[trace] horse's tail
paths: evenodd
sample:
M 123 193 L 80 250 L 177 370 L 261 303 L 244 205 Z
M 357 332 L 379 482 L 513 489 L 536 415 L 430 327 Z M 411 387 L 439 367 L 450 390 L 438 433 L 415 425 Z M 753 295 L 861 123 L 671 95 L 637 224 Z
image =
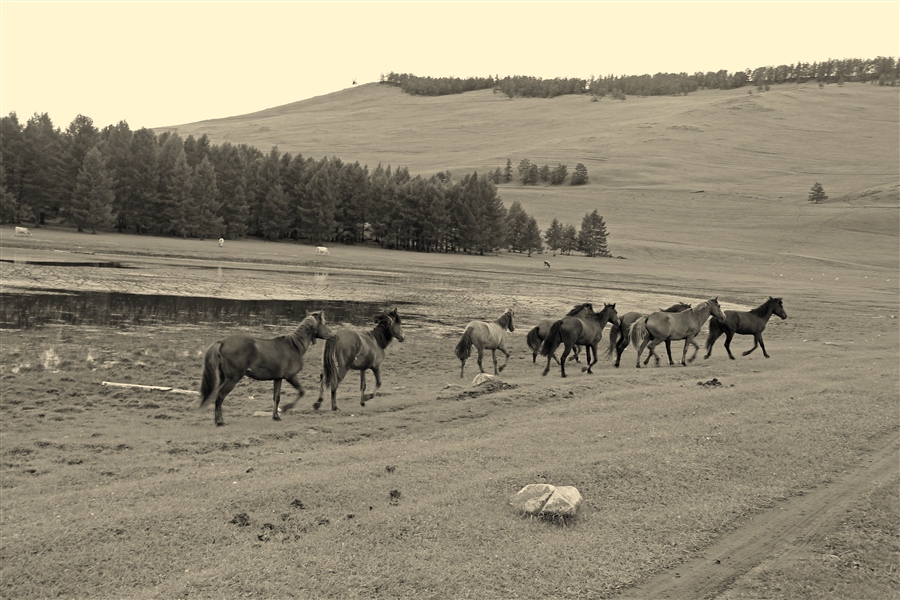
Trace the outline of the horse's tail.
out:
M 200 407 L 204 407 L 213 399 L 217 392 L 220 384 L 219 377 L 221 359 L 220 350 L 223 342 L 216 342 L 207 349 L 204 358 L 204 362 L 201 381 L 200 395 L 201 395 Z
M 541 349 L 542 356 L 550 357 L 554 354 L 561 340 L 560 332 L 562 325 L 562 320 L 557 320 L 552 324 L 548 334 L 544 340 Z
M 636 349 L 640 349 L 643 344 L 649 339 L 650 335 L 649 331 L 646 325 L 647 319 L 646 317 L 642 317 L 633 324 L 631 328 L 631 343 Z
M 615 352 L 619 336 L 622 333 L 623 337 L 627 336 L 627 332 L 623 332 L 620 323 L 612 322 L 609 334 L 609 347 L 605 350 L 604 355 L 607 359 L 611 359 L 614 352 Z
M 708 355 L 711 351 L 715 342 L 723 333 L 722 327 L 717 319 L 714 318 L 709 320 L 709 329 L 706 344 L 706 348 Z
M 471 350 L 472 340 L 472 329 L 467 327 L 455 349 L 455 354 L 459 360 L 465 360 L 469 358 Z
M 340 373 L 337 358 L 337 338 L 327 339 L 323 353 L 322 366 L 322 380 L 329 389 L 336 389 L 340 382 Z
M 526 341 L 528 346 L 535 354 L 539 352 L 542 342 L 541 338 L 539 336 L 539 326 L 536 326 L 528 332 L 526 337 Z

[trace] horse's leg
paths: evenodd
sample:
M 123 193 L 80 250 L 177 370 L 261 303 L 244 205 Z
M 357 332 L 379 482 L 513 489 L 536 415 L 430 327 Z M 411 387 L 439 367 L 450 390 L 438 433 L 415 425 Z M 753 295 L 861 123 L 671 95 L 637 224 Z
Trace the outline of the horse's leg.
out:
M 282 378 L 277 378 L 273 380 L 273 400 L 274 404 L 273 411 L 273 420 L 280 421 L 281 419 L 278 411 L 279 407 L 280 399 L 280 394 L 282 382 Z
M 715 343 L 722 333 L 721 330 L 714 330 L 711 326 L 710 330 L 706 344 L 707 344 L 707 352 L 703 359 L 708 359 L 711 355 L 713 347 Z
M 578 346 L 577 345 L 573 347 L 572 355 L 575 362 L 579 362 L 580 363 Z M 586 356 L 587 356 L 586 360 L 590 361 L 590 357 L 588 353 Z
M 590 345 L 585 347 L 585 353 L 587 362 L 587 366 L 582 368 L 582 372 L 586 371 L 588 374 L 592 374 L 592 366 L 596 364 L 597 360 L 597 350 L 596 345 Z M 593 360 L 591 360 L 592 353 L 593 351 Z
M 762 346 L 763 353 L 766 358 L 770 358 L 769 357 L 765 350 L 764 345 L 762 345 L 762 339 L 760 334 L 753 334 L 754 340 L 754 344 L 752 348 L 742 353 L 742 356 L 746 356 L 753 352 L 758 346 Z
M 238 376 L 240 377 L 224 379 L 218 392 L 215 404 L 215 422 L 217 426 L 222 426 L 225 424 L 223 419 L 222 404 L 225 398 L 234 388 L 243 376 Z
M 466 360 L 467 359 L 460 359 L 461 361 L 461 367 L 460 374 L 460 378 L 463 378 L 464 376 L 464 368 Z
M 696 358 L 699 351 L 699 346 L 694 340 L 694 336 L 690 336 L 690 337 L 686 339 L 686 343 L 685 352 L 686 350 L 687 344 L 690 344 L 694 349 L 692 356 L 687 362 L 693 362 Z
M 675 364 L 674 363 L 671 351 L 671 340 L 667 339 L 665 341 L 665 345 L 670 366 Z
M 293 374 L 295 375 L 288 376 L 284 378 L 287 382 L 291 384 L 298 392 L 297 401 L 303 397 L 305 393 L 297 376 L 297 374 Z M 283 411 L 291 410 L 296 403 L 296 401 L 283 405 Z
M 365 393 L 366 385 L 366 370 L 364 367 L 360 372 L 360 394 L 361 392 L 360 400 L 360 405 L 365 407 L 366 397 Z
M 478 351 L 478 357 L 477 362 L 481 373 L 485 372 L 483 368 L 482 362 L 483 360 L 483 353 L 484 349 L 480 346 L 475 346 Z
M 504 355 L 504 363 L 498 368 L 501 373 L 505 368 L 507 364 L 510 354 L 505 347 L 505 344 L 503 344 L 498 348 Z
M 572 346 L 567 342 L 565 342 L 564 349 L 559 361 L 560 365 L 561 373 L 561 377 L 563 378 L 567 377 L 565 370 L 565 366 L 566 360 L 572 349 Z
M 495 376 L 499 374 L 496 355 L 496 349 L 491 349 L 493 365 L 494 367 L 494 374 Z
M 651 339 L 647 345 L 649 352 L 644 362 L 645 367 L 649 362 L 652 356 L 655 360 L 655 366 L 659 366 L 660 360 L 659 356 L 656 352 L 655 349 L 661 341 Z
M 369 394 L 366 398 L 368 400 L 374 398 L 377 392 L 380 388 L 382 384 L 380 376 L 380 367 L 372 367 L 371 369 L 375 378 L 376 385 L 373 393 Z
M 558 363 L 561 362 L 557 359 L 556 359 L 555 354 L 551 354 L 547 359 L 547 363 L 545 368 L 543 372 L 542 371 L 542 376 L 546 376 L 549 373 L 551 360 L 556 360 L 557 364 Z
M 735 361 L 735 358 L 731 351 L 730 346 L 732 340 L 734 336 L 734 332 L 730 331 L 726 331 L 726 339 L 724 343 L 724 346 L 727 352 L 730 359 Z
M 314 410 L 318 410 L 323 402 L 324 396 L 325 380 L 324 373 L 320 373 L 320 386 L 319 397 L 313 405 Z

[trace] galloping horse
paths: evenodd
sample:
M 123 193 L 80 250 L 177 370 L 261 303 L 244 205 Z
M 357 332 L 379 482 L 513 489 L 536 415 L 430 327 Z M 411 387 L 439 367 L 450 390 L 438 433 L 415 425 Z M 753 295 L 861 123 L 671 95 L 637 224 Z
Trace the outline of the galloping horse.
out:
M 304 394 L 297 376 L 303 366 L 303 358 L 309 345 L 314 344 L 316 338 L 330 340 L 335 336 L 326 324 L 324 311 L 309 312 L 292 334 L 280 336 L 273 339 L 260 339 L 242 335 L 232 335 L 212 344 L 205 353 L 200 393 L 201 397 L 200 407 L 205 407 L 215 395 L 215 421 L 217 426 L 223 426 L 222 405 L 225 398 L 245 375 L 256 380 L 274 380 L 274 406 L 272 415 L 274 420 L 281 420 L 278 412 L 282 379 L 286 380 L 298 390 L 298 399 Z
M 579 316 L 567 316 L 560 320 L 554 322 L 541 348 L 541 354 L 547 357 L 547 365 L 542 375 L 546 376 L 550 369 L 550 361 L 556 349 L 560 343 L 565 343 L 565 348 L 559 360 L 561 372 L 561 377 L 566 377 L 565 368 L 565 362 L 570 352 L 575 345 L 583 345 L 587 347 L 585 352 L 587 365 L 581 370 L 592 374 L 592 367 L 598 360 L 597 346 L 602 336 L 602 332 L 607 323 L 616 321 L 617 315 L 614 304 L 605 304 L 600 313 L 595 313 L 592 309 L 583 313 Z
M 471 353 L 471 345 L 475 346 L 478 352 L 477 362 L 481 373 L 485 373 L 482 363 L 485 348 L 491 350 L 495 376 L 505 368 L 510 355 L 506 348 L 507 330 L 510 332 L 514 331 L 513 310 L 508 308 L 498 319 L 490 323 L 479 321 L 472 321 L 468 323 L 455 349 L 455 354 L 461 362 L 460 378 L 464 377 L 464 366 Z M 505 354 L 504 362 L 498 369 L 496 354 L 497 349 Z
M 317 411 L 322 403 L 326 386 L 330 390 L 332 411 L 338 410 L 336 403 L 336 390 L 347 373 L 351 369 L 360 371 L 360 405 L 365 406 L 366 401 L 373 398 L 381 385 L 380 368 L 385 356 L 385 349 L 395 337 L 400 342 L 404 341 L 400 317 L 395 309 L 385 310 L 375 316 L 375 327 L 370 331 L 362 333 L 346 329 L 340 330 L 326 344 L 323 355 L 323 368 L 320 378 L 320 391 L 318 399 L 312 406 Z M 366 369 L 371 369 L 375 377 L 376 386 L 372 394 L 366 395 Z
M 538 325 L 530 330 L 526 336 L 526 341 L 533 354 L 533 364 L 536 364 L 536 356 L 539 354 L 542 343 L 546 338 L 552 325 L 555 321 L 551 319 L 546 319 L 541 321 Z M 581 312 L 586 310 L 593 313 L 592 303 L 585 303 L 580 305 L 576 305 L 566 316 L 576 316 Z M 576 362 L 579 362 L 577 345 L 573 350 L 573 357 Z M 558 360 L 553 354 L 553 358 L 558 364 Z
M 702 326 L 711 315 L 720 320 L 724 320 L 724 314 L 719 306 L 717 297 L 700 303 L 691 309 L 676 313 L 657 312 L 638 319 L 631 328 L 631 342 L 637 350 L 636 368 L 640 368 L 640 357 L 645 347 L 650 346 L 650 352 L 644 364 L 648 363 L 651 356 L 656 355 L 653 351 L 656 345 L 667 340 L 685 340 L 681 364 L 686 367 L 686 355 L 688 346 L 692 344 L 694 337 L 699 334 Z M 692 362 L 697 352 L 695 344 L 695 352 L 691 359 Z M 670 365 L 674 364 L 670 357 Z
M 716 340 L 724 333 L 727 337 L 724 345 L 730 359 L 735 360 L 729 348 L 734 334 L 754 335 L 754 347 L 742 353 L 743 356 L 747 356 L 756 349 L 757 345 L 762 348 L 764 358 L 769 358 L 762 340 L 762 332 L 772 314 L 776 314 L 783 320 L 787 318 L 783 305 L 782 298 L 770 298 L 760 306 L 750 311 L 743 312 L 726 310 L 724 321 L 710 323 L 709 332 L 706 344 L 707 352 L 704 358 L 709 359 Z
M 618 319 L 618 322 L 614 322 L 610 324 L 611 328 L 609 334 L 609 347 L 605 352 L 606 358 L 611 358 L 613 351 L 616 351 L 616 357 L 615 366 L 617 369 L 620 365 L 621 356 L 630 343 L 630 330 L 633 324 L 640 318 L 647 315 L 641 313 L 632 311 L 625 314 Z M 691 304 L 679 302 L 661 311 L 663 312 L 678 313 L 691 308 Z M 666 340 L 666 347 L 670 362 L 672 361 L 671 352 L 671 345 L 669 340 Z M 697 344 L 692 342 L 697 349 Z

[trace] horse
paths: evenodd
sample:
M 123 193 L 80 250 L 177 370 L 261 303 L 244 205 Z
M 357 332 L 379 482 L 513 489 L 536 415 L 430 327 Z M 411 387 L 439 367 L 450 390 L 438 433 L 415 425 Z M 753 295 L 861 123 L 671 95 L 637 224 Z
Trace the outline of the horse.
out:
M 707 352 L 704 359 L 709 359 L 716 340 L 724 333 L 727 337 L 724 345 L 730 359 L 736 360 L 729 348 L 734 334 L 754 335 L 754 347 L 742 353 L 743 356 L 747 356 L 759 346 L 762 350 L 764 357 L 769 358 L 762 340 L 762 332 L 772 314 L 779 316 L 783 320 L 787 318 L 783 305 L 782 298 L 770 298 L 754 310 L 742 312 L 726 310 L 724 321 L 710 323 L 709 332 L 706 343 Z
M 374 317 L 375 326 L 371 331 L 359 332 L 348 329 L 339 330 L 332 339 L 326 342 L 323 357 L 323 365 L 320 377 L 320 390 L 318 399 L 312 406 L 317 411 L 322 404 L 326 387 L 330 390 L 332 411 L 337 411 L 336 392 L 339 385 L 350 369 L 360 371 L 360 405 L 364 407 L 367 400 L 373 399 L 381 384 L 380 369 L 385 356 L 385 349 L 395 337 L 400 342 L 404 341 L 400 317 L 396 308 L 383 310 Z M 373 372 L 376 383 L 375 390 L 370 394 L 366 395 L 366 372 L 369 368 Z
M 506 350 L 507 331 L 514 332 L 514 313 L 513 309 L 508 309 L 497 319 L 490 323 L 479 321 L 472 321 L 468 323 L 455 349 L 455 354 L 461 362 L 460 378 L 464 377 L 464 369 L 466 361 L 471 355 L 471 346 L 475 346 L 478 352 L 477 362 L 481 373 L 485 373 L 482 363 L 485 348 L 491 350 L 494 368 L 494 375 L 498 375 L 506 367 L 510 353 Z M 497 349 L 505 354 L 504 362 L 498 369 L 496 354 Z
M 656 345 L 667 340 L 685 340 L 681 364 L 686 367 L 686 355 L 688 346 L 692 344 L 694 337 L 699 334 L 702 326 L 711 315 L 720 321 L 725 318 L 719 305 L 717 297 L 700 303 L 696 306 L 684 311 L 676 313 L 658 312 L 639 318 L 631 327 L 631 342 L 637 350 L 636 368 L 640 368 L 640 357 L 645 347 L 650 346 L 650 352 L 644 364 L 648 363 Z M 697 349 L 695 344 L 695 351 L 691 361 L 696 357 Z M 669 365 L 674 364 L 670 356 Z
M 321 246 L 317 246 L 316 251 L 316 255 L 328 256 L 329 255 L 329 251 L 327 247 Z
M 551 268 L 549 261 L 545 260 L 544 259 L 543 263 L 546 268 Z
M 600 313 L 596 313 L 592 310 L 584 312 L 581 316 L 567 316 L 560 320 L 554 322 L 541 348 L 541 354 L 547 357 L 547 365 L 542 375 L 546 376 L 550 369 L 550 360 L 559 344 L 564 342 L 565 348 L 559 360 L 561 372 L 561 377 L 566 377 L 565 368 L 565 362 L 568 355 L 575 345 L 583 345 L 587 347 L 585 352 L 587 365 L 582 368 L 582 372 L 592 373 L 592 367 L 598 360 L 597 346 L 602 336 L 603 329 L 608 322 L 614 322 L 618 319 L 614 304 L 605 304 Z
M 618 319 L 618 322 L 613 322 L 610 324 L 609 341 L 609 347 L 605 352 L 606 358 L 611 358 L 613 352 L 616 351 L 616 360 L 614 366 L 619 367 L 622 354 L 629 344 L 630 338 L 630 329 L 634 322 L 646 315 L 641 313 L 632 311 L 625 314 Z M 683 302 L 679 302 L 669 307 L 660 311 L 664 312 L 675 313 L 689 309 L 692 306 Z M 671 345 L 669 340 L 666 340 L 666 347 L 669 358 L 671 362 Z M 691 342 L 698 348 L 696 343 Z
M 15 236 L 32 236 L 32 234 L 28 228 L 24 227 L 16 226 L 15 229 Z
M 280 420 L 279 405 L 282 379 L 287 380 L 298 392 L 298 399 L 305 395 L 297 376 L 303 366 L 303 358 L 309 346 L 317 339 L 331 340 L 335 335 L 327 325 L 324 311 L 309 312 L 293 333 L 270 339 L 262 339 L 241 335 L 232 335 L 212 344 L 205 353 L 200 392 L 201 398 L 200 407 L 205 407 L 215 396 L 215 421 L 217 426 L 223 426 L 222 405 L 225 398 L 245 375 L 259 381 L 274 381 L 274 406 L 272 416 L 275 421 Z
M 555 321 L 551 319 L 545 319 L 527 333 L 526 338 L 527 344 L 533 353 L 533 364 L 536 364 L 536 358 L 540 351 L 541 345 L 546 338 L 552 325 Z M 585 303 L 576 306 L 565 316 L 576 316 L 581 312 L 586 310 L 593 313 L 592 303 Z M 580 362 L 578 355 L 578 346 L 573 347 L 573 358 L 576 362 Z M 557 363 L 559 362 L 554 353 L 553 358 Z

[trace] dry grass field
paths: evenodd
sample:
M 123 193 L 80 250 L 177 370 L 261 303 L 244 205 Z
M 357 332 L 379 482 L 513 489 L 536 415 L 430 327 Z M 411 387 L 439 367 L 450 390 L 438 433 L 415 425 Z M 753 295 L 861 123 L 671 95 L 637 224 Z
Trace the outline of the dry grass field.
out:
M 379 394 L 361 409 L 356 373 L 338 388 L 339 412 L 313 411 L 323 344 L 311 347 L 301 378 L 307 395 L 297 402 L 288 385 L 281 402 L 293 405 L 280 422 L 254 414 L 271 410 L 271 383 L 243 380 L 224 403 L 225 427 L 214 427 L 211 407 L 199 411 L 195 394 L 102 385 L 106 381 L 198 390 L 202 353 L 211 342 L 233 332 L 272 337 L 292 329 L 275 319 L 237 324 L 228 313 L 188 319 L 162 311 L 113 325 L 64 324 L 83 308 L 66 308 L 49 325 L 0 331 L 0 596 L 11 598 L 324 598 L 891 598 L 898 588 L 900 313 L 897 91 L 850 85 L 775 89 L 767 94 L 705 92 L 681 98 L 629 99 L 624 103 L 500 99 L 489 92 L 438 99 L 412 98 L 372 85 L 233 120 L 178 127 L 180 131 L 311 155 L 407 166 L 415 172 L 484 170 L 527 156 L 534 162 L 586 163 L 592 182 L 583 188 L 500 186 L 506 205 L 516 199 L 545 226 L 553 216 L 578 225 L 583 214 L 597 208 L 609 224 L 612 259 L 542 255 L 447 256 L 335 245 L 324 258 L 307 245 L 240 240 L 225 243 L 40 229 L 27 239 L 0 228 L 0 277 L 4 304 L 24 313 L 35 308 L 15 295 L 40 290 L 321 303 L 337 314 L 331 326 L 369 328 L 367 317 L 342 306 L 398 306 L 407 340 L 389 346 Z M 764 333 L 769 360 L 738 335 L 729 361 L 720 340 L 708 361 L 634 369 L 634 349 L 627 349 L 619 370 L 603 357 L 590 376 L 571 366 L 566 380 L 532 363 L 524 335 L 540 319 L 560 316 L 578 302 L 615 302 L 620 314 L 716 297 L 725 309 L 748 310 L 771 296 L 783 296 L 788 319 L 773 317 Z M 515 309 L 512 356 L 498 383 L 473 388 L 474 361 L 461 379 L 453 349 L 468 320 L 493 320 L 509 306 Z M 522 485 L 541 482 L 576 486 L 585 498 L 578 516 L 565 524 L 523 519 L 507 503 Z M 832 198 L 822 206 L 808 206 L 805 195 L 816 180 Z M 114 261 L 121 269 L 86 265 Z

